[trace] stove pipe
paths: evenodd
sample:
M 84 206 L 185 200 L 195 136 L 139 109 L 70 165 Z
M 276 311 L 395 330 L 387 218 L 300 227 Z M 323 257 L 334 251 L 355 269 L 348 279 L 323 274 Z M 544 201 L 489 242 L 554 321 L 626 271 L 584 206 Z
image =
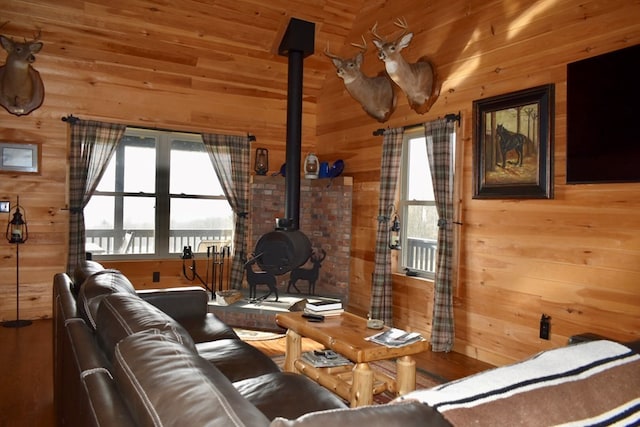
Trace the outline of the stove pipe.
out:
M 285 194 L 285 218 L 276 218 L 276 230 L 263 235 L 256 244 L 255 253 L 258 264 L 262 269 L 275 275 L 284 274 L 305 263 L 311 254 L 311 244 L 306 235 L 299 230 L 301 152 L 303 65 L 304 57 L 311 55 L 314 51 L 315 24 L 292 17 L 278 49 L 279 55 L 288 56 L 288 86 L 287 109 L 286 148 Z

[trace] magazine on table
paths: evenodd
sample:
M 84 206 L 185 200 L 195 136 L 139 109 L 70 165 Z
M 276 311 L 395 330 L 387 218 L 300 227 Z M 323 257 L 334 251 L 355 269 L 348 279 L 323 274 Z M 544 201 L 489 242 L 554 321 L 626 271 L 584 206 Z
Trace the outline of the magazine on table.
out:
M 330 350 L 317 350 L 303 353 L 301 358 L 304 362 L 308 363 L 314 367 L 322 368 L 325 367 L 333 367 L 349 365 L 353 363 L 343 356 Z
M 389 347 L 402 347 L 424 339 L 420 333 L 414 332 L 409 332 L 395 328 L 390 329 L 376 334 L 366 338 L 368 340 Z
M 304 313 L 317 315 L 330 316 L 336 316 L 341 314 L 345 311 L 342 308 L 338 309 L 319 311 L 308 308 L 304 308 Z

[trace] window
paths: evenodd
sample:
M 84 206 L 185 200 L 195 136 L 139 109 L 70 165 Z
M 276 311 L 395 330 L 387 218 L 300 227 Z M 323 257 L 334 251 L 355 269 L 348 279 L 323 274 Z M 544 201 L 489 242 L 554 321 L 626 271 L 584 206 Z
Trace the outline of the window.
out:
M 409 271 L 421 277 L 433 278 L 435 274 L 437 251 L 438 217 L 436 208 L 431 174 L 427 155 L 426 140 L 424 134 L 424 127 L 413 130 L 407 130 L 404 135 L 402 158 L 402 165 L 400 178 L 399 205 L 398 210 L 401 223 L 400 241 L 401 245 L 398 267 L 402 273 Z
M 135 129 L 128 129 L 84 211 L 87 251 L 97 256 L 114 256 L 130 258 L 162 258 L 173 257 L 182 252 L 184 246 L 191 246 L 194 251 L 206 252 L 208 246 L 232 244 L 233 212 L 224 194 L 200 135 Z

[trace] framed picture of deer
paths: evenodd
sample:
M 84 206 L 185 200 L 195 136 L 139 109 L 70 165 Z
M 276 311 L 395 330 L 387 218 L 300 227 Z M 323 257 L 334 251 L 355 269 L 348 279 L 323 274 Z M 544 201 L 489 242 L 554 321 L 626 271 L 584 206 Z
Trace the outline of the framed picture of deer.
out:
M 554 116 L 554 85 L 550 84 L 474 101 L 473 105 L 474 121 L 474 193 L 473 198 L 533 198 L 548 199 L 553 198 L 553 138 Z
M 22 143 L 4 142 L 0 141 L 0 173 L 29 173 L 40 174 L 40 162 L 41 156 L 39 143 Z

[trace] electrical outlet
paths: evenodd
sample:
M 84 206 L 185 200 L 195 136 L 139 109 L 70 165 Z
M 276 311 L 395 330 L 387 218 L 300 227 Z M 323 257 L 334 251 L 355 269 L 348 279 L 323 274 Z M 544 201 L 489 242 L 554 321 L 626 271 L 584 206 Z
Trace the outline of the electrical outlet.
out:
M 550 336 L 550 316 L 543 314 L 542 314 L 540 322 L 540 326 L 539 337 L 542 339 L 549 340 Z
M 152 282 L 156 283 L 160 281 L 160 272 L 156 272 L 158 271 L 152 273 Z

